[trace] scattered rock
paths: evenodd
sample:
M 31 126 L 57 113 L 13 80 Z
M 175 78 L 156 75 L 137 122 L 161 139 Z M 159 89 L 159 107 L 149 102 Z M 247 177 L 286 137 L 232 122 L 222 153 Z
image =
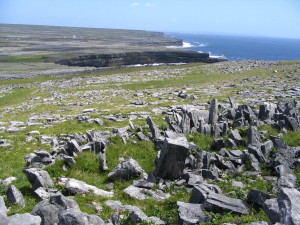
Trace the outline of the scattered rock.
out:
M 179 214 L 180 224 L 194 224 L 205 223 L 209 222 L 210 218 L 209 216 L 204 216 L 203 213 L 202 208 L 200 204 L 186 203 L 178 201 L 177 202 L 178 210 Z
M 142 176 L 146 177 L 147 175 L 145 172 L 137 162 L 138 161 L 136 161 L 130 157 L 126 159 L 121 161 L 108 175 L 108 178 L 112 180 L 121 179 L 128 180 L 132 178 L 136 178 Z
M 16 204 L 18 204 L 24 207 L 26 205 L 25 200 L 21 192 L 13 185 L 12 185 L 7 189 L 6 193 L 7 199 L 9 205 Z

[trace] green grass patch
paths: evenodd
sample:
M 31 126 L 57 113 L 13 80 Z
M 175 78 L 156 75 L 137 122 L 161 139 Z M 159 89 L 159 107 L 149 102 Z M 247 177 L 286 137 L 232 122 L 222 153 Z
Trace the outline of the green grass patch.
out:
M 0 62 L 7 63 L 34 63 L 45 62 L 49 62 L 49 59 L 45 58 L 46 55 L 49 55 L 47 54 L 38 54 L 36 55 L 17 56 L 11 56 L 4 58 L 0 59 Z
M 197 145 L 200 149 L 211 152 L 210 145 L 213 140 L 214 140 L 213 137 L 199 133 L 198 132 L 196 133 L 192 133 L 187 135 L 187 140 L 190 142 L 192 142 Z
M 300 146 L 300 131 L 290 131 L 285 134 L 284 135 L 282 139 L 290 146 L 295 147 Z

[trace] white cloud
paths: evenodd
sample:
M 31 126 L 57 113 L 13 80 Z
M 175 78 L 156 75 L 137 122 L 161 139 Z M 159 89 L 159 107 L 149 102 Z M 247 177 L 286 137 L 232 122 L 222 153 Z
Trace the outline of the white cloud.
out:
M 132 4 L 131 2 L 131 7 L 136 7 L 140 5 L 140 3 L 138 2 L 133 2 Z
M 147 3 L 146 2 L 145 7 L 152 7 L 157 6 L 155 4 L 151 3 Z

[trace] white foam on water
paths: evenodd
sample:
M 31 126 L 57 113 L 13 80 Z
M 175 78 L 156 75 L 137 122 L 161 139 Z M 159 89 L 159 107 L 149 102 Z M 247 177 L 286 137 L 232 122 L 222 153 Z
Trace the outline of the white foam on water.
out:
M 183 42 L 182 48 L 189 48 L 194 46 L 190 43 L 188 42 L 187 42 Z
M 212 58 L 226 59 L 227 59 L 226 56 L 222 55 L 224 54 L 220 55 L 214 55 L 210 52 L 207 53 L 209 53 L 209 57 Z

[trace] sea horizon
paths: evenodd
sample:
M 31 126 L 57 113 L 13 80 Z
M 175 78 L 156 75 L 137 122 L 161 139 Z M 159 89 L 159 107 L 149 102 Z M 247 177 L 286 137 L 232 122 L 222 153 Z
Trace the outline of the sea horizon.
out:
M 165 36 L 180 39 L 183 41 L 183 46 L 179 47 L 180 48 L 209 53 L 210 57 L 226 59 L 230 61 L 255 60 L 281 61 L 282 60 L 300 60 L 300 39 L 294 38 L 273 37 L 255 36 L 220 34 L 199 34 L 172 32 L 165 32 Z

